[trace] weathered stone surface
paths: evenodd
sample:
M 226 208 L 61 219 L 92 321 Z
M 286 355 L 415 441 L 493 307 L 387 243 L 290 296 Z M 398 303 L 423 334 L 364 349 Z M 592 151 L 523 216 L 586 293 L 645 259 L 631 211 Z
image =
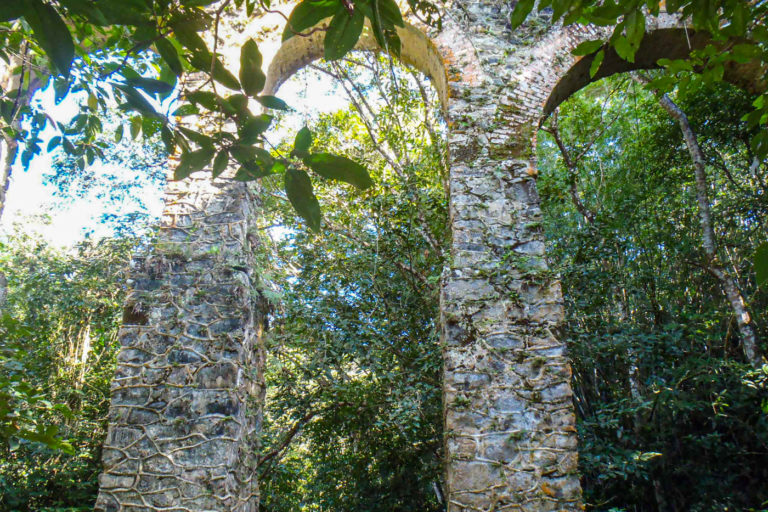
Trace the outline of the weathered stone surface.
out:
M 202 176 L 168 186 L 162 226 L 150 254 L 133 259 L 132 288 L 126 309 L 143 312 L 140 324 L 125 322 L 119 336 L 122 347 L 113 384 L 108 436 L 105 443 L 97 511 L 216 511 L 255 512 L 258 508 L 259 494 L 255 471 L 261 416 L 263 349 L 261 343 L 261 323 L 264 310 L 251 279 L 256 271 L 253 260 L 255 238 L 248 233 L 253 220 L 251 196 L 244 184 Z
M 547 266 L 536 183 L 535 134 L 543 117 L 575 90 L 589 82 L 590 57 L 576 58 L 569 52 L 580 43 L 609 33 L 609 28 L 552 26 L 543 18 L 511 32 L 508 19 L 515 3 L 498 0 L 455 0 L 444 5 L 443 29 L 438 33 L 409 25 L 401 30 L 403 60 L 430 76 L 449 124 L 451 259 L 442 279 L 441 316 L 444 369 L 444 420 L 447 512 L 540 511 L 582 510 L 578 475 L 575 422 L 570 385 L 571 374 L 563 344 L 554 334 L 563 316 L 560 284 Z M 169 186 L 163 225 L 151 255 L 136 257 L 113 391 L 109 433 L 105 446 L 98 511 L 220 511 L 255 512 L 259 503 L 254 468 L 261 411 L 263 355 L 259 335 L 261 311 L 253 301 L 250 198 L 244 185 L 201 176 Z M 255 36 L 269 64 L 265 94 L 273 94 L 291 74 L 322 56 L 322 32 L 275 44 L 283 18 L 265 14 L 244 27 L 234 26 L 240 38 Z M 680 56 L 691 47 L 678 44 L 685 34 L 678 18 L 663 16 L 652 23 L 634 65 L 618 61 L 609 51 L 597 77 L 654 64 L 659 57 Z M 372 36 L 365 31 L 357 48 L 376 51 Z M 238 49 L 241 42 L 236 35 L 229 42 Z M 693 47 L 701 43 L 694 33 Z

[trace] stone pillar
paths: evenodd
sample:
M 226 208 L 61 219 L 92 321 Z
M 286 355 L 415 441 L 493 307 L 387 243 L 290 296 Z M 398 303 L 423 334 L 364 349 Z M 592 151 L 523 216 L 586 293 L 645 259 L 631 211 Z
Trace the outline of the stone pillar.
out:
M 254 512 L 258 509 L 259 493 L 255 472 L 263 393 L 262 310 L 253 282 L 255 237 L 250 236 L 251 199 L 245 184 L 228 180 L 212 180 L 208 173 L 201 173 L 184 181 L 169 183 L 163 222 L 148 255 L 134 257 L 130 293 L 119 338 L 122 346 L 112 387 L 109 427 L 103 455 L 104 465 L 96 511 L 125 511 Z
M 554 334 L 563 316 L 560 284 L 546 264 L 532 148 L 535 121 L 515 122 L 513 118 L 527 119 L 515 108 L 503 107 L 506 85 L 485 80 L 473 86 L 458 82 L 451 85 L 450 120 L 450 211 L 453 236 L 450 265 L 444 274 L 441 303 L 444 368 L 444 411 L 448 512 L 581 510 L 581 492 L 577 468 L 576 431 L 570 384 L 571 373 L 562 342 Z

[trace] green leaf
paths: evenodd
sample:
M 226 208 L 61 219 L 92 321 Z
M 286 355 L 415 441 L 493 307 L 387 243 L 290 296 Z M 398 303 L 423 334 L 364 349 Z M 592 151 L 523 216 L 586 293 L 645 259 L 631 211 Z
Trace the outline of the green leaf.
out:
M 192 115 L 198 115 L 200 112 L 196 105 L 192 103 L 183 104 L 171 114 L 175 117 L 180 117 Z
M 339 0 L 321 0 L 317 1 L 311 0 L 304 0 L 296 6 L 290 15 L 286 24 L 282 37 L 282 41 L 286 41 L 295 35 L 315 26 L 320 21 L 335 14 L 341 4 Z
M 251 144 L 258 140 L 259 136 L 267 130 L 273 120 L 273 116 L 265 114 L 251 118 L 243 124 L 239 131 L 239 135 L 243 143 L 247 144 Z
M 249 39 L 242 47 L 240 61 L 241 66 L 239 75 L 243 90 L 248 96 L 256 96 L 260 93 L 264 86 L 266 78 L 261 68 L 262 64 L 262 56 L 255 41 Z
M 61 144 L 62 140 L 62 136 L 55 136 L 50 139 L 50 140 L 47 146 L 47 152 L 50 152 Z
M 341 58 L 355 46 L 362 32 L 365 19 L 361 10 L 356 8 L 351 16 L 346 8 L 342 6 L 333 17 L 326 32 L 324 42 L 324 58 L 327 60 L 337 60 Z
M 186 48 L 194 52 L 206 54 L 210 58 L 210 53 L 204 41 L 203 40 L 192 27 L 182 20 L 182 21 L 173 24 L 174 34 L 179 43 Z
M 289 108 L 287 104 L 282 100 L 275 96 L 265 95 L 263 96 L 259 96 L 255 98 L 260 104 L 267 108 L 278 110 L 288 110 Z
M 205 52 L 199 52 L 194 54 L 190 62 L 195 68 L 211 75 L 213 79 L 230 89 L 235 90 L 240 90 L 240 83 L 226 68 L 218 58 L 213 58 Z
M 301 157 L 305 156 L 312 144 L 312 134 L 310 130 L 305 126 L 300 129 L 295 138 L 294 144 L 294 148 L 291 155 L 297 155 Z
M 139 88 L 151 94 L 160 95 L 166 95 L 171 93 L 174 89 L 174 85 L 160 80 L 142 77 L 136 78 L 127 78 L 126 81 L 131 85 Z
M 155 42 L 155 47 L 160 55 L 176 76 L 183 74 L 183 66 L 180 60 L 176 49 L 172 43 L 168 39 L 162 38 Z
M 404 27 L 405 25 L 402 15 L 398 6 L 394 0 L 373 0 L 373 8 L 376 9 L 377 14 L 385 25 L 388 25 Z M 357 4 L 354 7 L 359 8 Z
M 18 18 L 22 16 L 24 12 L 26 4 L 25 0 L 4 0 L 2 10 L 0 10 L 0 22 L 6 22 Z
M 68 95 L 71 83 L 67 79 L 59 78 L 54 81 L 55 104 L 59 105 L 58 104 Z
M 189 139 L 202 147 L 213 147 L 213 139 L 208 136 L 182 126 L 179 126 L 178 129 L 181 133 Z
M 605 56 L 605 52 L 601 49 L 595 56 L 590 66 L 590 78 L 594 78 L 598 71 L 603 61 Z
M 326 178 L 343 181 L 353 185 L 358 189 L 363 190 L 373 185 L 373 181 L 365 167 L 345 157 L 328 153 L 319 153 L 310 155 L 303 160 L 305 164 L 318 174 Z
M 100 26 L 105 26 L 110 24 L 108 20 L 92 0 L 59 0 L 60 4 L 67 8 L 67 15 L 78 14 L 87 17 L 90 23 Z
M 248 110 L 248 97 L 242 94 L 234 94 L 226 97 L 226 102 L 234 108 L 237 113 L 243 115 L 249 115 L 250 113 Z
M 221 150 L 216 156 L 214 160 L 212 170 L 212 174 L 213 178 L 216 178 L 222 174 L 226 168 L 229 161 L 229 156 L 227 150 Z
M 75 50 L 73 40 L 68 28 L 54 7 L 48 4 L 44 4 L 39 0 L 27 0 L 27 5 L 24 16 L 34 33 L 35 39 L 40 45 L 57 70 L 61 75 L 68 76 L 74 57 Z
M 754 255 L 753 262 L 756 278 L 756 282 L 758 286 L 762 286 L 768 283 L 768 242 L 764 242 L 757 247 Z
M 174 180 L 181 180 L 186 178 L 193 173 L 201 170 L 211 162 L 215 152 L 214 148 L 210 147 L 206 147 L 195 151 L 183 153 L 180 159 L 180 162 L 174 173 Z
M 634 58 L 635 50 L 630 44 L 626 37 L 622 36 L 619 36 L 612 42 L 613 46 L 620 58 L 629 62 L 634 62 Z
M 289 200 L 294 209 L 301 217 L 305 219 L 311 229 L 319 232 L 321 220 L 321 212 L 319 202 L 314 194 L 312 184 L 308 174 L 306 172 L 290 167 L 285 174 L 284 180 L 286 193 Z
M 634 50 L 638 49 L 645 33 L 645 17 L 641 10 L 635 10 L 626 15 L 624 20 L 627 37 L 627 40 Z
M 552 7 L 553 11 L 552 16 L 552 21 L 555 22 L 559 20 L 568 10 L 571 4 L 571 0 L 552 0 Z
M 533 9 L 536 0 L 519 0 L 515 6 L 510 18 L 511 29 L 513 30 L 519 27 L 525 20 Z
M 246 182 L 255 180 L 271 173 L 265 172 L 262 170 L 255 170 L 247 168 L 243 166 L 244 167 L 240 167 L 233 177 L 234 180 Z
M 163 125 L 161 128 L 161 138 L 165 146 L 167 153 L 171 154 L 175 151 L 176 145 L 176 140 L 173 132 L 167 126 Z
M 768 131 L 764 128 L 751 138 L 750 144 L 757 157 L 761 159 L 765 159 L 768 155 Z
M 256 148 L 257 147 L 239 144 L 231 147 L 229 151 L 232 157 L 233 157 L 241 164 L 247 167 L 250 163 L 254 161 L 256 157 Z
M 142 119 L 139 115 L 131 119 L 130 130 L 131 136 L 133 140 L 137 139 L 137 138 L 141 131 L 142 127 Z
M 219 100 L 217 95 L 209 91 L 194 91 L 186 95 L 186 97 L 190 102 L 201 105 L 211 111 L 216 111 L 219 107 Z
M 583 42 L 571 51 L 572 54 L 576 56 L 582 56 L 591 54 L 595 52 L 603 46 L 604 42 L 601 40 L 592 40 Z
M 152 117 L 159 117 L 159 115 L 154 108 L 143 95 L 131 86 L 124 84 L 112 83 L 113 86 L 123 92 L 125 98 L 128 105 L 133 109 L 145 115 Z
M 371 22 L 375 38 L 379 46 L 391 54 L 399 58 L 401 50 L 401 42 L 393 23 L 383 20 L 376 9 L 370 13 L 372 15 Z M 363 4 L 359 8 L 366 11 L 370 10 Z

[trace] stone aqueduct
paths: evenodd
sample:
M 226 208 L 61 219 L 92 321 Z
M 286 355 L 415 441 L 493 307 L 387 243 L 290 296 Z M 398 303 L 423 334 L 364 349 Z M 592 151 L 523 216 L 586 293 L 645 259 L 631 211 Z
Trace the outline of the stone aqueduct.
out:
M 445 481 L 448 512 L 582 510 L 581 491 L 577 469 L 577 441 L 568 361 L 556 329 L 563 317 L 560 285 L 545 263 L 536 180 L 535 137 L 540 122 L 564 99 L 591 81 L 588 70 L 593 57 L 574 58 L 570 51 L 583 41 L 605 35 L 604 29 L 592 27 L 526 26 L 511 32 L 508 23 L 511 4 L 498 0 L 456 0 L 445 5 L 441 32 L 409 25 L 399 31 L 403 42 L 402 59 L 431 77 L 449 123 L 451 258 L 442 278 L 441 316 L 444 374 Z M 252 283 L 258 282 L 252 249 L 257 243 L 252 192 L 246 184 L 202 174 L 168 185 L 160 236 L 151 253 L 134 259 L 112 397 L 96 511 L 257 512 L 259 489 L 255 470 L 264 393 L 262 320 L 264 308 Z M 683 57 L 707 39 L 688 30 L 678 18 L 663 15 L 649 26 L 635 64 L 624 62 L 609 50 L 595 80 L 613 73 L 654 66 L 659 57 Z M 274 92 L 293 73 L 322 55 L 322 33 L 309 37 L 293 37 L 277 50 L 268 68 L 267 91 Z M 763 88 L 750 66 L 727 69 L 734 82 Z M 264 37 L 263 20 L 229 29 L 243 37 Z M 376 50 L 374 41 L 364 33 L 358 48 Z

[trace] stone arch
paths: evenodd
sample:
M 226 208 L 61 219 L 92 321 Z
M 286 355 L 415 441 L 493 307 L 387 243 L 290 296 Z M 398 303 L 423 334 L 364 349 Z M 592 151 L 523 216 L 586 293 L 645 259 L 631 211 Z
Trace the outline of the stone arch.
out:
M 437 33 L 412 24 L 398 30 L 403 43 L 402 60 L 431 77 L 449 122 L 451 257 L 441 285 L 441 338 L 443 347 L 446 498 L 448 512 L 520 510 L 536 512 L 581 510 L 569 362 L 555 329 L 563 317 L 560 284 L 547 267 L 536 184 L 534 135 L 542 119 L 558 104 L 587 83 L 592 56 L 575 59 L 570 52 L 580 42 L 608 35 L 610 28 L 548 26 L 541 34 L 524 27 L 514 32 L 508 29 L 510 3 L 502 0 L 458 0 L 446 3 L 442 29 Z M 145 321 L 123 325 L 120 337 L 123 347 L 113 383 L 109 433 L 105 446 L 98 511 L 185 509 L 194 512 L 210 511 L 257 512 L 260 493 L 253 469 L 260 422 L 260 406 L 250 407 L 252 396 L 263 396 L 260 311 L 248 291 L 255 239 L 251 234 L 255 213 L 247 187 L 207 176 L 170 185 L 160 240 L 152 257 L 134 260 L 131 306 Z M 274 93 L 289 76 L 322 55 L 322 33 L 294 38 L 282 44 L 268 67 L 265 94 Z M 653 52 L 674 41 L 681 52 L 680 19 L 666 15 L 654 20 L 635 67 L 651 67 Z M 599 76 L 629 70 L 609 54 Z M 357 49 L 380 51 L 367 28 Z M 233 32 L 244 36 L 248 32 L 233 26 Z
M 604 47 L 605 57 L 594 77 L 590 77 L 590 68 L 597 52 L 581 57 L 572 56 L 571 51 L 583 42 L 599 38 L 608 39 L 613 27 L 579 26 L 558 27 L 538 42 L 527 52 L 533 58 L 530 63 L 515 69 L 519 82 L 527 82 L 536 86 L 524 91 L 521 100 L 526 106 L 525 113 L 537 118 L 539 123 L 554 111 L 556 107 L 586 85 L 617 73 L 660 68 L 657 63 L 660 58 L 683 59 L 688 57 L 692 51 L 703 48 L 714 41 L 704 32 L 689 30 L 682 19 L 675 15 L 663 14 L 648 21 L 645 35 L 636 54 L 634 63 L 621 58 L 612 47 Z M 766 90 L 765 70 L 758 60 L 746 63 L 729 62 L 725 65 L 724 80 L 753 93 L 759 93 Z
M 402 48 L 400 58 L 402 62 L 415 68 L 429 77 L 438 93 L 441 105 L 445 111 L 448 102 L 447 74 L 444 60 L 435 44 L 416 26 L 406 23 L 404 27 L 396 27 Z M 324 31 L 316 31 L 307 36 L 294 36 L 283 43 L 271 61 L 267 70 L 264 94 L 275 94 L 281 85 L 297 72 L 312 62 L 323 57 Z M 356 50 L 372 51 L 377 52 L 382 50 L 372 34 L 370 25 L 367 21 L 363 33 L 355 47 Z M 317 27 L 327 27 L 327 21 L 322 21 Z
M 701 49 L 712 41 L 708 34 L 701 32 L 688 31 L 680 27 L 665 27 L 656 29 L 646 34 L 637 52 L 635 62 L 631 63 L 620 58 L 612 47 L 605 48 L 605 57 L 594 77 L 590 77 L 589 71 L 597 52 L 578 59 L 554 86 L 544 106 L 544 116 L 548 116 L 557 106 L 586 85 L 617 73 L 648 69 L 660 69 L 657 63 L 660 58 L 683 59 L 688 57 L 692 50 Z M 724 80 L 753 93 L 765 91 L 764 71 L 756 62 L 740 63 L 730 62 L 725 65 Z

